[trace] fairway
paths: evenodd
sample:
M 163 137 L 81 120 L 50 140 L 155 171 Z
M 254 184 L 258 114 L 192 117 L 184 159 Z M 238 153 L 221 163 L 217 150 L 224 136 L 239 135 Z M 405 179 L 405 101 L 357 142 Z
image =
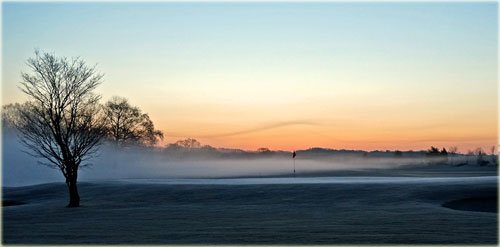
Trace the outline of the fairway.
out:
M 442 206 L 448 202 L 470 198 L 487 198 L 486 203 L 496 202 L 497 184 L 495 177 L 477 177 L 466 182 L 453 181 L 395 182 L 336 183 L 278 184 L 174 184 L 120 181 L 96 183 L 81 183 L 82 207 L 74 209 L 64 208 L 67 188 L 61 183 L 46 184 L 26 187 L 4 188 L 4 199 L 15 205 L 3 207 L 3 244 L 496 244 L 498 239 L 497 214 L 493 213 L 450 209 Z

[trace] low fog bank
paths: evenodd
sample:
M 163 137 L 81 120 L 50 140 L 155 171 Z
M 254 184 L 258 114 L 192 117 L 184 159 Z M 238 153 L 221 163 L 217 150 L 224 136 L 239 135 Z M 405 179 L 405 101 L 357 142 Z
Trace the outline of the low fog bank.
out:
M 37 159 L 24 152 L 26 149 L 20 142 L 15 133 L 7 131 L 2 131 L 2 186 L 19 186 L 52 182 L 64 182 L 64 178 L 60 171 L 48 167 L 37 163 Z
M 265 176 L 293 174 L 294 161 L 291 156 L 281 157 L 270 157 L 262 156 L 249 158 L 245 157 L 223 157 L 203 156 L 198 153 L 190 157 L 188 153 L 167 153 L 161 150 L 145 149 L 136 147 L 123 150 L 116 149 L 110 146 L 106 146 L 102 150 L 101 155 L 92 161 L 96 164 L 90 169 L 83 170 L 81 178 L 96 179 L 121 178 L 220 178 L 224 177 Z M 352 158 L 346 159 L 317 160 L 296 158 L 295 167 L 297 173 L 339 170 L 347 170 L 373 168 L 392 168 L 407 165 L 423 164 L 424 160 L 378 158 L 369 160 Z
M 134 146 L 122 147 L 110 144 L 103 144 L 100 148 L 97 156 L 90 160 L 91 166 L 82 168 L 79 174 L 79 181 L 149 178 L 210 178 L 239 177 L 292 176 L 294 162 L 290 152 L 268 150 L 255 152 L 239 150 L 208 148 L 189 149 L 151 148 Z M 442 158 L 430 158 L 425 156 L 425 152 L 409 152 L 402 155 L 385 152 L 368 152 L 342 150 L 326 151 L 322 149 L 298 150 L 295 162 L 295 167 L 298 175 L 309 173 L 320 174 L 324 172 L 344 170 L 383 169 L 428 165 L 442 162 Z M 37 159 L 23 152 L 24 148 L 14 133 L 3 133 L 2 160 L 3 186 L 17 186 L 53 182 L 65 182 L 60 171 L 38 164 Z

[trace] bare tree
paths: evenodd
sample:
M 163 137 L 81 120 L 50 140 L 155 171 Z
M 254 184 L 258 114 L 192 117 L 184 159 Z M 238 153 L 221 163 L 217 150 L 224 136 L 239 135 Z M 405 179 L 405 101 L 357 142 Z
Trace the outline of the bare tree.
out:
M 195 139 L 191 138 L 186 138 L 188 139 L 180 140 L 179 140 L 172 145 L 174 145 L 182 148 L 189 149 L 201 148 L 201 143 Z
M 11 129 L 11 128 L 15 128 L 15 123 L 20 121 L 19 120 L 19 110 L 21 109 L 22 105 L 18 103 L 16 103 L 12 104 L 4 105 L 2 108 L 1 120 L 2 124 L 2 130 Z
M 158 141 L 163 139 L 163 133 L 155 128 L 147 113 L 143 113 L 138 107 L 132 106 L 129 104 L 127 99 L 115 96 L 109 101 L 104 106 L 107 123 L 107 127 L 108 137 L 118 144 L 138 144 L 153 145 L 157 143 Z
M 77 187 L 78 169 L 89 164 L 85 162 L 97 152 L 97 147 L 105 133 L 102 118 L 100 117 L 99 96 L 93 93 L 94 89 L 100 84 L 103 75 L 96 72 L 95 67 L 89 67 L 81 58 L 68 59 L 64 57 L 57 57 L 53 54 L 35 51 L 35 56 L 28 59 L 27 64 L 31 71 L 30 73 L 22 73 L 22 80 L 20 88 L 29 97 L 29 101 L 17 108 L 18 118 L 13 122 L 19 132 L 22 143 L 29 149 L 28 153 L 36 157 L 42 158 L 46 161 L 40 163 L 60 170 L 66 179 L 69 192 L 69 202 L 68 207 L 79 207 L 80 201 Z

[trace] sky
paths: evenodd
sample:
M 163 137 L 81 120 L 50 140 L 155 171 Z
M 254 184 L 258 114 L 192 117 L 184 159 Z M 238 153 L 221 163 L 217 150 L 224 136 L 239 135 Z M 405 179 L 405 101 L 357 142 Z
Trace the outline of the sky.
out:
M 462 152 L 479 147 L 487 149 L 498 144 L 498 29 L 497 2 L 469 3 L 176 3 L 4 3 L 2 9 L 2 103 L 24 102 L 26 98 L 17 87 L 21 71 L 29 72 L 25 62 L 38 49 L 61 56 L 80 57 L 106 75 L 98 90 L 104 101 L 114 96 L 122 96 L 148 113 L 158 129 L 165 132 L 164 144 L 191 137 L 211 146 L 254 150 L 260 147 L 289 150 L 319 147 L 343 149 L 384 150 L 422 150 L 433 146 L 444 147 L 457 146 Z

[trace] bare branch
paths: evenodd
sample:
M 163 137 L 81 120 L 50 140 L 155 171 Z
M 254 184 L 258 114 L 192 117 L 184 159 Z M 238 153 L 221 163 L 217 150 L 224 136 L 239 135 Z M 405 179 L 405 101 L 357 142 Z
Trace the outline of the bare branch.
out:
M 30 73 L 22 73 L 21 91 L 29 96 L 31 100 L 25 104 L 16 106 L 14 110 L 16 118 L 10 121 L 18 129 L 24 146 L 28 148 L 30 154 L 39 158 L 43 158 L 46 162 L 39 162 L 50 167 L 60 169 L 66 178 L 75 174 L 81 163 L 88 159 L 95 150 L 105 134 L 104 129 L 103 117 L 98 102 L 101 97 L 92 93 L 101 82 L 103 75 L 98 73 L 94 67 L 87 66 L 85 62 L 79 58 L 69 59 L 65 57 L 57 57 L 53 54 L 35 51 L 35 56 L 27 60 L 27 64 L 31 71 Z

